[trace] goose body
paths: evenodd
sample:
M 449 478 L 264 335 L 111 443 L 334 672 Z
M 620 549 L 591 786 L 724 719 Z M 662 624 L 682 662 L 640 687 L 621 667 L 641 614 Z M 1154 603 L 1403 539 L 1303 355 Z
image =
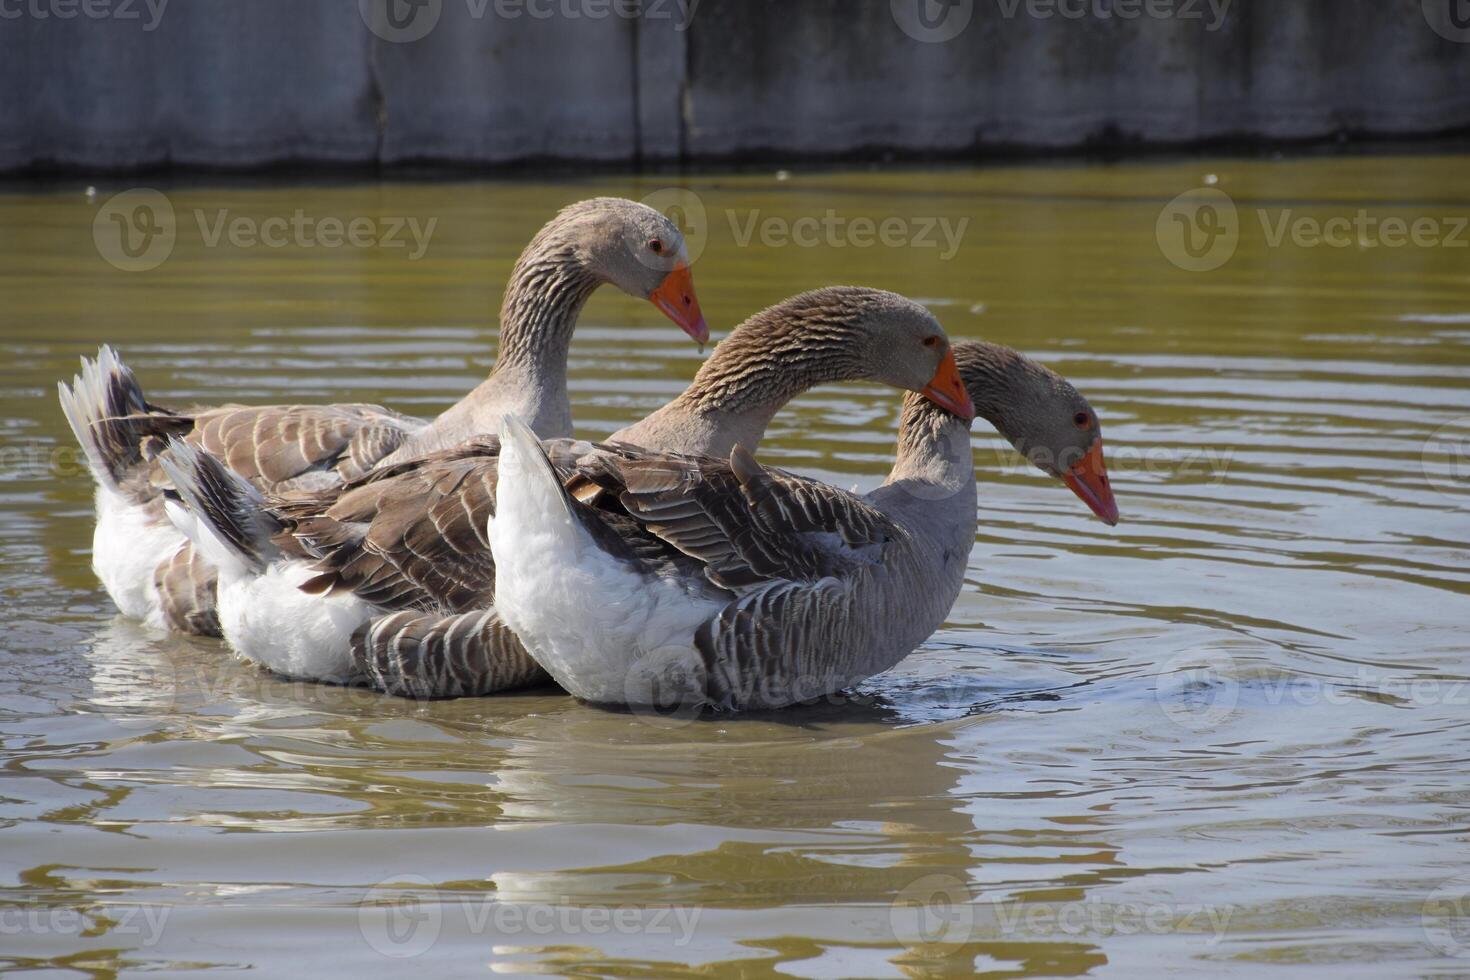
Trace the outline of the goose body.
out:
M 150 404 L 134 374 L 108 346 L 83 366 L 71 385 L 57 385 L 63 411 L 86 456 L 98 490 L 92 567 L 122 612 L 158 628 L 218 635 L 214 568 L 165 517 L 163 497 L 168 481 L 154 459 L 172 437 L 213 454 L 257 489 L 279 493 L 318 490 L 358 480 L 383 463 L 410 458 L 493 430 L 506 410 L 526 418 L 535 430 L 549 437 L 572 434 L 565 368 L 572 329 L 587 298 L 605 281 L 650 299 L 702 344 L 709 334 L 694 297 L 684 246 L 677 228 L 652 209 L 621 199 L 594 199 L 565 208 L 531 241 L 514 270 L 501 307 L 501 353 L 489 378 L 433 421 L 413 418 L 370 404 L 239 406 L 178 410 Z
M 497 437 L 485 437 L 401 463 L 390 462 L 346 487 L 253 497 L 206 455 L 182 445 L 164 457 L 189 513 L 213 516 L 189 528 L 192 539 L 242 553 L 221 579 L 220 599 L 225 637 L 241 656 L 284 674 L 323 680 L 363 680 L 391 693 L 425 697 L 483 694 L 546 678 L 511 633 L 481 614 L 492 609 L 497 574 L 486 531 L 496 506 L 501 444 Z M 728 453 L 738 438 L 758 438 L 774 413 L 792 397 L 823 380 L 874 379 L 935 397 L 964 410 L 968 404 L 942 329 L 926 309 L 893 293 L 839 286 L 804 294 L 753 316 L 721 343 L 683 394 L 644 420 L 614 434 L 613 442 L 695 454 Z M 552 439 L 543 444 L 554 464 L 570 473 L 593 445 L 572 439 Z M 309 657 L 282 628 L 318 617 L 328 621 L 321 629 L 332 641 L 313 645 Z
M 942 623 L 962 585 L 977 515 L 968 421 L 912 396 L 906 401 L 895 466 L 884 484 L 864 497 L 763 466 L 739 446 L 725 460 L 605 447 L 580 459 L 570 482 L 599 488 L 590 505 L 568 493 L 565 479 L 524 424 L 508 419 L 503 431 L 498 508 L 489 535 L 498 570 L 494 602 L 502 620 L 555 680 L 574 695 L 594 703 L 696 709 L 742 710 L 779 708 L 833 693 L 895 665 Z M 994 345 L 956 344 L 959 369 L 979 412 L 1042 467 L 1065 479 L 1085 476 L 1099 516 L 1116 522 L 1095 415 L 1072 386 L 1034 362 Z M 1066 454 L 1074 460 L 1061 469 L 1052 461 Z

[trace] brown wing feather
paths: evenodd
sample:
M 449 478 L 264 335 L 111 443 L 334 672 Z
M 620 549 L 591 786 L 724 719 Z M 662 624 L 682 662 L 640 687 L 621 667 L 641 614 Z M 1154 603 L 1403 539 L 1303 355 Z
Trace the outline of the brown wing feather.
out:
M 167 560 L 159 564 L 155 570 L 154 581 L 159 595 L 165 623 L 169 628 L 180 632 L 199 635 L 220 636 L 221 632 L 215 604 L 217 573 L 214 567 L 197 556 L 192 543 L 185 543 Z
M 195 426 L 187 439 L 224 460 L 229 467 L 262 489 L 285 490 L 296 480 L 310 485 L 357 479 L 396 448 L 420 423 L 376 405 L 345 404 L 320 406 L 227 406 L 195 412 Z
M 870 564 L 885 545 L 903 535 L 903 531 L 861 498 L 822 483 L 761 466 L 747 451 L 737 447 L 728 461 L 605 447 L 580 461 L 579 474 L 614 494 L 627 513 L 645 524 L 646 529 L 681 552 L 706 564 L 705 573 L 714 584 L 740 590 L 778 579 L 812 581 L 837 574 L 854 563 Z
M 291 519 L 293 536 L 318 558 L 318 574 L 307 586 L 310 591 L 349 591 L 385 609 L 440 608 L 461 611 L 488 604 L 493 596 L 494 568 L 485 534 L 488 519 L 493 513 L 497 467 L 495 457 L 431 460 L 387 478 L 375 477 L 349 487 L 326 510 L 314 513 L 299 500 L 281 510 Z
M 287 523 L 298 548 L 316 559 L 317 574 L 302 587 L 311 592 L 348 591 L 384 609 L 463 613 L 492 605 L 496 573 L 487 537 L 488 522 L 494 514 L 499 452 L 498 440 L 484 439 L 392 466 L 339 489 L 292 493 L 273 498 L 273 512 Z M 614 506 L 600 514 L 593 531 L 619 555 L 635 562 L 662 563 L 683 560 L 667 543 L 643 530 L 638 522 Z M 555 439 L 548 444 L 554 464 L 564 475 L 577 480 L 582 475 L 575 463 L 588 444 Z M 581 485 L 597 493 L 599 485 L 586 479 Z M 684 570 L 698 575 L 698 569 L 687 565 Z

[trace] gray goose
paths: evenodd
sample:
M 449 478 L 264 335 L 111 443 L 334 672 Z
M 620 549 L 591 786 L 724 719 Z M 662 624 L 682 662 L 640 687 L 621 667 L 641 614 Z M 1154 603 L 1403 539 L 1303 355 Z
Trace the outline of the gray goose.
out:
M 164 480 L 154 459 L 170 437 L 179 437 L 220 457 L 232 470 L 263 490 L 330 486 L 361 477 L 376 466 L 452 445 L 478 434 L 493 433 L 505 411 L 526 418 L 534 430 L 548 438 L 572 434 L 565 366 L 573 328 L 587 299 L 600 284 L 610 283 L 633 295 L 646 297 L 702 345 L 709 332 L 696 301 L 683 238 L 677 228 L 655 210 L 631 201 L 603 197 L 566 207 L 535 236 L 515 265 L 500 309 L 500 356 L 487 379 L 433 421 L 410 418 L 380 406 L 364 404 L 241 406 L 176 410 L 150 404 L 132 371 L 106 346 L 68 385 L 57 384 L 62 408 L 85 454 L 97 488 L 92 567 L 122 613 L 159 628 L 218 636 L 214 570 L 163 515 Z
M 485 534 L 495 503 L 499 442 L 491 437 L 385 468 L 336 490 L 263 496 L 206 455 L 178 442 L 162 459 L 182 498 L 170 513 L 220 569 L 220 613 L 225 638 L 241 657 L 291 677 L 340 682 L 364 681 L 392 693 L 426 698 L 485 694 L 547 679 L 501 625 L 492 605 L 496 571 Z M 753 316 L 722 341 L 685 391 L 667 406 L 610 438 L 616 443 L 692 453 L 728 453 L 739 438 L 757 442 L 770 418 L 793 397 L 820 382 L 867 379 L 914 391 L 964 414 L 971 410 L 941 326 L 925 308 L 896 294 L 853 287 L 833 287 L 800 295 Z M 567 469 L 593 446 L 572 440 L 551 440 L 547 449 Z
M 769 710 L 832 694 L 895 665 L 942 624 L 961 588 L 976 529 L 976 497 L 968 421 L 912 395 L 904 403 L 895 464 L 884 485 L 864 497 L 761 465 L 741 446 L 724 459 L 605 447 L 580 458 L 570 481 L 521 422 L 509 417 L 502 431 L 498 507 L 488 535 L 497 567 L 495 604 L 502 621 L 564 689 L 589 702 L 673 710 Z M 1099 419 L 1086 401 L 1065 379 L 1013 350 L 964 341 L 954 347 L 961 375 L 978 411 L 1033 464 L 1064 481 L 1110 526 L 1119 517 L 1104 465 Z

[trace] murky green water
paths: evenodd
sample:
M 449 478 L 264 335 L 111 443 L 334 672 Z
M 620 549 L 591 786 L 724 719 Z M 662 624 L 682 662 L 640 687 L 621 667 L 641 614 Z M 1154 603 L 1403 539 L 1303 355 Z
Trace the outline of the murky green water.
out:
M 157 401 L 372 400 L 431 414 L 480 378 L 493 357 L 491 318 L 514 255 L 556 206 L 593 194 L 648 195 L 669 178 L 330 186 L 165 186 L 177 236 L 156 269 L 127 272 L 102 259 L 93 220 L 125 182 L 0 195 L 0 424 L 4 424 L 0 503 L 0 964 L 105 976 L 129 970 L 459 976 L 482 972 L 633 976 L 1114 976 L 1319 974 L 1339 978 L 1470 974 L 1470 739 L 1470 231 L 1470 158 L 1445 156 L 693 178 L 684 183 L 706 211 L 698 288 L 717 335 L 755 309 L 803 289 L 840 280 L 896 289 L 932 303 L 953 335 L 998 340 L 1033 351 L 1077 381 L 1103 415 L 1124 524 L 1108 530 L 1062 488 L 1016 468 L 989 433 L 976 438 L 983 516 L 966 589 L 948 625 L 907 661 L 842 704 L 677 726 L 587 708 L 549 691 L 430 705 L 276 680 L 232 661 L 217 642 L 156 636 L 117 618 L 89 572 L 90 491 L 55 403 L 54 383 L 103 340 L 119 346 Z M 573 391 L 585 435 L 604 434 L 669 398 L 693 372 L 699 354 L 646 304 L 604 291 L 591 303 L 573 349 Z M 765 451 L 770 461 L 866 488 L 887 468 L 897 400 L 885 390 L 852 386 L 816 391 L 778 419 Z M 143 237 L 125 254 L 105 213 L 101 249 L 126 268 L 153 261 Z M 337 247 L 328 218 L 359 219 L 358 242 Z M 1205 184 L 1228 195 L 1188 199 L 1176 220 L 1165 203 Z M 405 219 L 436 222 L 419 259 Z M 1312 244 L 1312 224 L 1335 220 L 1336 244 Z

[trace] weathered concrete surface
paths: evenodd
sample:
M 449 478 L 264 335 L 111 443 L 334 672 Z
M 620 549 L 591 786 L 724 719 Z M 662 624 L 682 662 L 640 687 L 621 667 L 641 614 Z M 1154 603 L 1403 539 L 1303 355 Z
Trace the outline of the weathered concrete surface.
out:
M 1470 127 L 1470 28 L 1463 0 L 845 0 L 698 0 L 640 0 L 590 0 L 0 0 L 0 170 L 51 164 L 100 169 L 169 164 L 249 167 L 283 161 L 390 164 L 418 160 L 493 164 L 540 158 L 624 162 L 772 154 L 838 155 L 860 149 L 959 154 L 1001 146 L 1051 148 L 1091 144 L 1176 144 L 1222 138 L 1311 139 L 1342 133 L 1363 137 L 1427 135 Z
M 602 161 L 631 159 L 637 152 L 635 85 L 636 18 L 534 17 L 523 8 L 515 18 L 497 15 L 496 0 L 482 4 L 444 0 L 435 27 L 419 41 L 393 43 L 374 38 L 373 51 L 384 109 L 382 158 L 387 164 L 422 159 L 467 163 L 547 157 Z
M 975 0 L 969 25 L 952 40 L 929 43 L 895 31 L 891 5 L 824 0 L 784 6 L 781 16 L 752 17 L 746 7 L 712 3 L 699 8 L 691 38 L 689 149 L 694 156 L 736 154 L 758 147 L 819 152 L 870 146 L 951 150 L 1000 145 L 1063 147 L 1094 141 L 1187 142 L 1227 137 L 1311 138 L 1347 131 L 1368 135 L 1428 133 L 1470 125 L 1470 44 L 1452 42 L 1433 31 L 1418 0 L 1236 0 L 1218 21 L 1208 4 L 1172 4 L 1182 15 L 1168 18 L 1029 17 L 1026 2 Z
M 0 15 L 0 167 L 13 168 L 35 160 L 98 168 L 167 164 L 251 166 L 294 158 L 336 162 L 372 160 L 379 141 L 370 72 L 370 45 L 354 0 L 274 0 L 169 2 L 155 19 L 143 0 L 112 8 L 114 16 L 93 19 L 56 0 L 3 0 Z

